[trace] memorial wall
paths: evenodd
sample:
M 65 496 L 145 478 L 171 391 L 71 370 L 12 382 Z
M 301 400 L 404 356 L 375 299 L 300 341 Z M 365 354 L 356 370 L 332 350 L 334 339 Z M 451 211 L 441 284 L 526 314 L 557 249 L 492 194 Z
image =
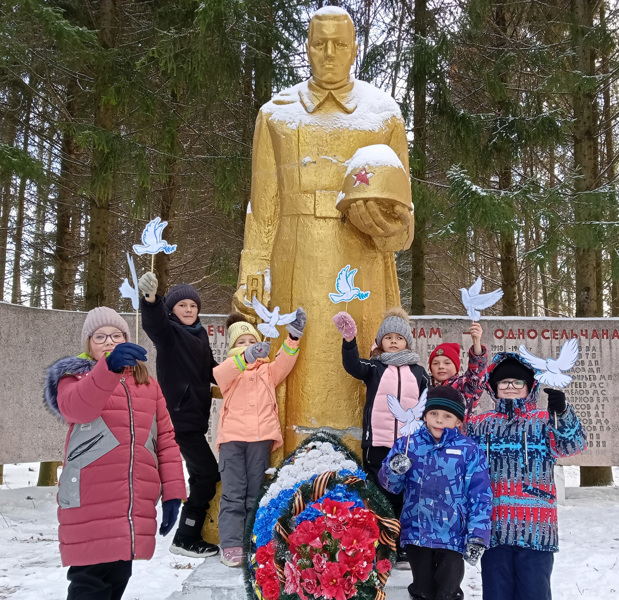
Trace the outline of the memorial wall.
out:
M 84 313 L 38 309 L 0 303 L 0 464 L 61 459 L 67 427 L 45 410 L 42 400 L 45 368 L 60 357 L 81 353 L 80 336 Z M 482 318 L 484 330 L 483 342 L 491 357 L 498 351 L 516 351 L 522 343 L 533 353 L 543 358 L 556 357 L 563 343 L 572 337 L 579 338 L 581 355 L 571 374 L 574 380 L 565 391 L 584 423 L 589 435 L 589 450 L 563 463 L 596 466 L 619 465 L 619 372 L 619 319 Z M 463 346 L 462 357 L 463 369 L 466 369 L 466 351 L 470 345 L 470 336 L 464 334 L 470 321 L 460 317 L 422 317 L 411 319 L 411 326 L 421 364 L 427 367 L 428 356 L 434 347 L 443 342 L 458 342 Z M 202 315 L 202 322 L 208 331 L 216 360 L 225 359 L 225 317 L 220 315 Z M 149 350 L 149 368 L 154 376 L 155 349 L 141 329 L 138 342 Z M 125 314 L 131 330 L 135 332 L 135 314 Z M 481 409 L 490 409 L 490 399 L 484 394 Z M 545 407 L 546 401 L 544 392 L 540 396 L 540 407 Z M 220 402 L 214 400 L 213 411 L 215 417 Z M 341 360 L 339 356 L 324 360 Z

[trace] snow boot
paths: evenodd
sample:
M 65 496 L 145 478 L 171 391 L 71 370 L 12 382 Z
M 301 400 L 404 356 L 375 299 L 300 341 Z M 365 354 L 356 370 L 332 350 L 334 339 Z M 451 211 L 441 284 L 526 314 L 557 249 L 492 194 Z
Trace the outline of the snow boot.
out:
M 171 553 L 196 558 L 205 558 L 219 554 L 219 547 L 203 540 L 201 533 L 202 528 L 206 515 L 206 511 L 191 511 L 187 511 L 184 506 L 179 521 L 179 525 L 169 550 Z

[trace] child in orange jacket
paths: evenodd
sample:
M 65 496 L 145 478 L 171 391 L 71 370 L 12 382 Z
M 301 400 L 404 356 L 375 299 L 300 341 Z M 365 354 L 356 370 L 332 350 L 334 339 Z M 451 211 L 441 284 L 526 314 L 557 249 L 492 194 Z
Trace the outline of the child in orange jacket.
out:
M 237 567 L 242 565 L 242 542 L 246 518 L 256 499 L 270 463 L 270 453 L 282 445 L 283 441 L 279 420 L 275 389 L 289 374 L 297 359 L 299 339 L 303 334 L 306 320 L 305 310 L 298 308 L 295 321 L 286 326 L 289 334 L 273 361 L 269 362 L 270 342 L 261 342 L 259 332 L 238 313 L 230 315 L 227 323 L 229 342 L 228 358 L 214 369 L 214 376 L 222 392 L 223 402 L 220 411 L 217 438 L 222 489 L 219 517 L 219 534 L 222 551 L 221 562 L 229 567 Z

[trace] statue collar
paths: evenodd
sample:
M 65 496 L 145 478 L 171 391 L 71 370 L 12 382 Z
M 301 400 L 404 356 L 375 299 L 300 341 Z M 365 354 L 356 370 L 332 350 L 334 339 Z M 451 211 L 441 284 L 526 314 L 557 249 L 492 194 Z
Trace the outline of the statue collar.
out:
M 333 90 L 327 90 L 320 87 L 314 82 L 312 77 L 307 83 L 307 88 L 302 87 L 299 91 L 300 100 L 307 112 L 312 113 L 319 108 L 330 98 L 340 109 L 349 114 L 353 113 L 357 107 L 357 102 L 351 93 L 354 86 L 354 79 L 343 87 Z

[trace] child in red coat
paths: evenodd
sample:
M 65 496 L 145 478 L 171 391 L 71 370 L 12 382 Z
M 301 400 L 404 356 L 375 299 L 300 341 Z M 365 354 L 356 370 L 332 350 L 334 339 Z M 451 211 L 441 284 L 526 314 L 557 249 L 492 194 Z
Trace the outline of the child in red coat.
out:
M 487 348 L 481 344 L 483 330 L 479 323 L 473 322 L 469 329 L 473 343 L 469 351 L 469 361 L 467 370 L 462 376 L 458 375 L 461 366 L 460 355 L 461 347 L 455 343 L 444 343 L 437 346 L 432 352 L 429 359 L 431 378 L 431 386 L 448 385 L 458 390 L 466 402 L 465 422 L 477 406 L 484 390 L 485 380 L 484 380 L 488 357 Z
M 146 349 L 131 343 L 129 329 L 125 320 L 109 307 L 98 307 L 89 312 L 83 325 L 82 342 L 86 351 L 77 357 L 63 358 L 48 368 L 44 395 L 46 406 L 58 417 L 69 425 L 62 473 L 58 491 L 59 540 L 62 563 L 69 566 L 67 577 L 69 581 L 68 600 L 74 600 L 104 597 L 120 599 L 129 580 L 134 559 L 151 559 L 155 549 L 156 505 L 161 494 L 163 505 L 163 518 L 159 532 L 165 536 L 175 525 L 181 502 L 186 496 L 181 459 L 165 400 L 156 381 L 150 377 L 145 365 Z

